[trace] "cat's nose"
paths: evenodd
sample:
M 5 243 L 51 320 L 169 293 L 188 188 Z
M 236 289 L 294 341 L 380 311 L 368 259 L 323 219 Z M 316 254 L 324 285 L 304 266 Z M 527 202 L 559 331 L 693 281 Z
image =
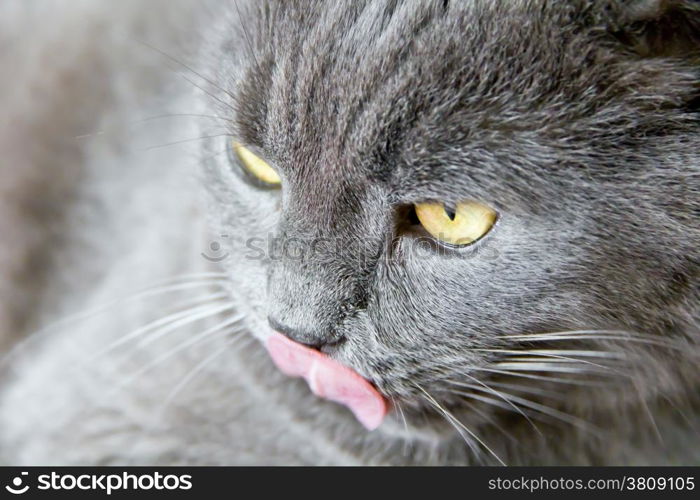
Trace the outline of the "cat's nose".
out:
M 293 328 L 283 324 L 270 316 L 268 320 L 270 327 L 294 341 L 303 345 L 320 350 L 321 348 L 330 344 L 334 344 L 339 341 L 327 332 L 317 332 Z

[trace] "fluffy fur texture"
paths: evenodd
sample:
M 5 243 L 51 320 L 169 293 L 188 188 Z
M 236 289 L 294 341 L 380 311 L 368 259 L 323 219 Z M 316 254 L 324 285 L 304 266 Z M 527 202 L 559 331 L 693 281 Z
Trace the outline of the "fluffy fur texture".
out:
M 10 463 L 404 463 L 613 464 L 698 462 L 699 359 L 700 131 L 699 6 L 693 1 L 308 1 L 213 1 L 195 12 L 168 1 L 169 20 L 125 6 L 112 39 L 99 44 L 85 31 L 61 58 L 76 82 L 65 89 L 53 85 L 45 102 L 66 107 L 70 120 L 41 108 L 35 123 L 55 121 L 65 136 L 109 129 L 86 144 L 59 140 L 55 129 L 1 127 L 19 137 L 5 146 L 20 156 L 38 181 L 26 181 L 18 168 L 5 168 L 21 200 L 54 200 L 48 210 L 7 212 L 1 222 L 21 235 L 2 254 L 14 279 L 7 296 L 24 298 L 7 310 L 9 331 L 99 303 L 119 292 L 166 276 L 206 272 L 212 259 L 217 273 L 179 279 L 178 289 L 125 301 L 96 315 L 40 331 L 6 357 L 0 413 L 0 456 Z M 373 381 L 396 408 L 380 430 L 367 434 L 344 408 L 315 399 L 302 384 L 279 376 L 254 338 L 263 339 L 269 317 L 299 340 L 316 345 Z M 467 249 L 449 250 L 430 243 L 407 216 L 413 203 L 434 200 L 453 202 L 477 199 L 499 211 L 499 222 L 487 237 Z M 246 182 L 229 150 L 232 139 L 244 142 L 277 169 L 283 179 L 282 191 L 264 191 Z M 26 78 L 28 90 L 38 69 L 58 79 L 62 72 L 38 59 Z M 132 125 L 148 111 L 181 115 Z M 85 7 L 93 16 L 87 26 L 102 26 L 104 12 Z M 70 113 L 87 92 L 83 122 Z M 22 260 L 37 253 L 43 256 L 41 269 Z M 21 114 L 36 92 L 14 105 Z M 207 248 L 205 221 L 217 243 Z M 199 186 L 207 188 L 207 202 L 199 202 Z M 86 42 L 97 55 L 85 60 Z M 142 324 L 170 317 L 147 330 Z

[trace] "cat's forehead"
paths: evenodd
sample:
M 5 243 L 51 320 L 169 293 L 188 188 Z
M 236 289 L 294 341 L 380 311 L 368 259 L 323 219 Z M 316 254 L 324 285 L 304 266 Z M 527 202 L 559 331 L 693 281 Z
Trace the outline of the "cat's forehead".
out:
M 291 175 L 308 177 L 309 172 L 330 178 L 354 176 L 405 184 L 407 189 L 420 190 L 422 186 L 462 195 L 466 186 L 480 186 L 497 177 L 502 180 L 513 173 L 538 175 L 530 166 L 541 169 L 576 153 L 568 144 L 586 139 L 577 124 L 606 103 L 596 93 L 605 92 L 615 74 L 600 58 L 603 53 L 572 21 L 577 11 L 563 3 L 505 1 L 442 2 L 416 1 L 320 2 L 272 2 L 248 12 L 240 44 L 248 48 L 244 71 L 237 89 L 238 125 L 242 139 L 259 147 Z

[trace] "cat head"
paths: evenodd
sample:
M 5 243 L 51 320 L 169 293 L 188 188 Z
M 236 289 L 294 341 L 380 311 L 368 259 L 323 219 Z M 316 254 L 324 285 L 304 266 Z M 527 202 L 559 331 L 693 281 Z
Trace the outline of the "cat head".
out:
M 697 352 L 698 200 L 700 71 L 697 64 L 698 2 L 391 1 L 349 2 L 304 1 L 231 2 L 210 26 L 202 70 L 209 82 L 202 100 L 205 111 L 222 119 L 206 133 L 217 135 L 202 152 L 213 202 L 211 216 L 229 258 L 222 263 L 230 274 L 231 289 L 255 334 L 274 328 L 302 343 L 312 345 L 369 378 L 383 394 L 418 412 L 435 404 L 465 415 L 512 411 L 512 405 L 486 388 L 509 388 L 516 396 L 542 402 L 542 386 L 571 396 L 551 405 L 602 407 L 625 400 L 624 375 L 601 391 L 589 383 L 616 373 L 634 374 L 646 395 L 661 391 L 683 391 L 691 378 L 685 370 Z M 447 236 L 462 206 L 464 218 L 481 217 L 481 228 L 460 243 Z M 427 222 L 426 206 L 438 217 L 437 230 Z

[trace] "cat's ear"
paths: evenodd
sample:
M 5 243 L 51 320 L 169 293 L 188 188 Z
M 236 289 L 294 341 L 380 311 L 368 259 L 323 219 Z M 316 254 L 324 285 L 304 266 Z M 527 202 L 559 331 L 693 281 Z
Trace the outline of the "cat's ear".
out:
M 610 32 L 640 55 L 646 57 L 700 57 L 700 0 L 615 0 L 607 4 L 607 10 Z

